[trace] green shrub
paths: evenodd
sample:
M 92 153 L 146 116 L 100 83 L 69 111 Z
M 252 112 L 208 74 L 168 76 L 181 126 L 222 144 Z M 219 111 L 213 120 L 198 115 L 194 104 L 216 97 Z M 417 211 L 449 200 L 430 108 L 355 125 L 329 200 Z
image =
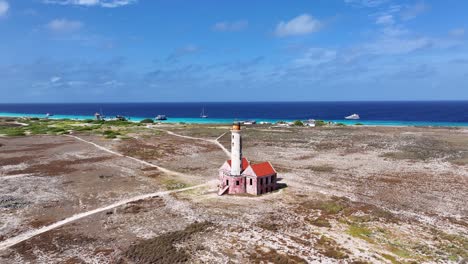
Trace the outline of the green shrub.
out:
M 364 124 L 360 123 L 357 123 L 354 125 L 358 126 L 362 126 Z
M 206 222 L 199 223 L 195 222 L 186 227 L 184 230 L 169 232 L 153 238 L 141 241 L 133 245 L 131 245 L 125 253 L 125 256 L 131 260 L 138 263 L 184 263 L 189 262 L 192 254 L 183 248 L 177 247 L 181 243 L 189 240 L 192 236 L 205 231 L 205 230 L 213 225 L 212 223 Z
M 316 120 L 315 122 L 315 126 L 319 126 L 318 127 L 326 125 L 326 122 L 322 120 Z
M 107 125 L 118 126 L 128 126 L 135 125 L 135 123 L 127 121 L 115 120 L 108 120 L 110 121 L 106 121 L 103 123 Z
M 104 134 L 105 138 L 112 139 L 117 138 L 118 135 L 122 135 L 117 131 L 109 130 L 107 130 L 103 132 L 103 136 Z
M 7 136 L 25 136 L 25 134 L 23 128 L 19 127 L 0 127 L 0 134 L 3 134 Z
M 337 123 L 336 126 L 347 126 L 343 123 Z
M 293 122 L 294 126 L 304 126 L 303 122 L 301 120 L 297 120 Z
M 151 119 L 147 118 L 148 119 L 144 119 L 139 122 L 141 123 L 153 123 L 155 122 Z

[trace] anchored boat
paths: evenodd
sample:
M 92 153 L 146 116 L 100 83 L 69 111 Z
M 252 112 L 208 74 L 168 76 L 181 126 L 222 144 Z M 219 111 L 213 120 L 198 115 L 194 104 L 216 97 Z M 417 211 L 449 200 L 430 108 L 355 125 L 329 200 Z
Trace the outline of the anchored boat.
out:
M 349 116 L 344 117 L 346 118 L 344 119 L 351 120 L 356 120 L 360 119 L 360 116 L 357 114 L 353 114 Z
M 155 119 L 158 120 L 167 120 L 167 119 L 166 115 L 158 115 L 158 117 L 157 115 Z

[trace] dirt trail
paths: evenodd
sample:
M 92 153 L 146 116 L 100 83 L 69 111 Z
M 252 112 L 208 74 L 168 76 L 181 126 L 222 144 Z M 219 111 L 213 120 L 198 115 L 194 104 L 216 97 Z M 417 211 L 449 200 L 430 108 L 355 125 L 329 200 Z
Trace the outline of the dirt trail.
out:
M 77 214 L 52 224 L 36 229 L 23 233 L 19 235 L 0 242 L 0 250 L 4 250 L 17 244 L 29 239 L 33 237 L 57 228 L 67 224 L 73 222 L 91 215 L 112 209 L 116 207 L 141 200 L 158 196 L 173 193 L 181 192 L 198 188 L 209 185 L 212 182 L 208 182 L 203 184 L 185 188 L 176 190 L 155 192 L 156 193 L 145 194 L 122 200 L 106 206 L 102 207 L 89 211 Z
M 33 174 L 16 174 L 16 175 L 0 176 L 0 180 L 5 180 L 19 178 L 25 177 L 36 176 Z
M 112 209 L 119 206 L 129 203 L 161 195 L 185 191 L 209 185 L 212 181 L 206 183 L 181 189 L 169 191 L 163 191 L 141 195 L 119 201 L 112 204 L 89 211 L 77 214 L 52 224 L 36 229 L 24 233 L 0 242 L 0 250 L 4 250 L 10 247 L 36 236 L 75 221 L 94 214 Z M 148 166 L 156 168 L 165 173 L 179 176 L 186 175 L 181 173 L 164 168 L 134 157 L 128 156 L 122 154 L 94 143 L 73 135 L 67 135 L 67 136 L 92 145 L 99 149 L 115 155 L 128 158 Z M 169 131 L 166 132 L 173 135 L 211 142 L 217 144 L 228 154 L 230 153 L 216 140 L 203 139 L 199 138 L 195 138 L 179 135 Z
M 162 172 L 167 173 L 165 174 L 170 174 L 178 176 L 182 176 L 187 175 L 174 171 L 170 170 L 154 164 L 148 162 L 134 157 L 128 156 L 122 154 L 104 147 L 97 144 L 93 142 L 85 140 L 79 137 L 71 135 L 66 136 L 71 137 L 81 141 L 92 145 L 102 150 L 115 155 L 128 158 L 138 162 L 145 165 L 156 168 Z
M 171 135 L 184 138 L 196 140 L 200 140 L 208 142 L 215 144 L 223 150 L 228 157 L 232 156 L 231 155 L 231 154 L 218 140 L 226 134 L 228 132 L 223 133 L 222 135 L 215 139 L 210 139 L 200 138 L 188 136 L 177 134 L 171 131 L 166 130 L 162 130 Z

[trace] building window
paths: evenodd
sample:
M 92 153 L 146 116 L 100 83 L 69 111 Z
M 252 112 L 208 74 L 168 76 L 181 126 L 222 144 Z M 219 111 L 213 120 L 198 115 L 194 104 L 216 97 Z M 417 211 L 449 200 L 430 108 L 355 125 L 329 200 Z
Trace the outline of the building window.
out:
M 267 185 L 269 181 L 269 177 L 267 177 L 265 181 L 266 181 L 266 183 Z
M 260 185 L 264 184 L 263 183 L 263 179 L 260 179 Z
M 229 180 L 226 180 L 226 185 L 229 186 Z
M 250 180 L 250 185 L 254 184 L 253 183 L 253 180 L 251 178 Z
M 236 185 L 239 185 L 239 181 L 236 181 Z

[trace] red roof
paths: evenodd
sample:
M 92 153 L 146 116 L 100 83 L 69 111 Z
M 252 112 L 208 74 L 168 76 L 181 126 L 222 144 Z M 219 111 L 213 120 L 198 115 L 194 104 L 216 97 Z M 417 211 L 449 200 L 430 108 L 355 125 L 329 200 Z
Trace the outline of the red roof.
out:
M 269 162 L 262 162 L 264 163 L 254 164 L 250 165 L 257 177 L 262 177 L 266 176 L 277 173 Z
M 242 171 L 246 169 L 249 165 L 249 161 L 244 157 L 243 159 L 242 157 Z M 231 160 L 226 161 L 228 162 L 229 166 L 231 166 Z

